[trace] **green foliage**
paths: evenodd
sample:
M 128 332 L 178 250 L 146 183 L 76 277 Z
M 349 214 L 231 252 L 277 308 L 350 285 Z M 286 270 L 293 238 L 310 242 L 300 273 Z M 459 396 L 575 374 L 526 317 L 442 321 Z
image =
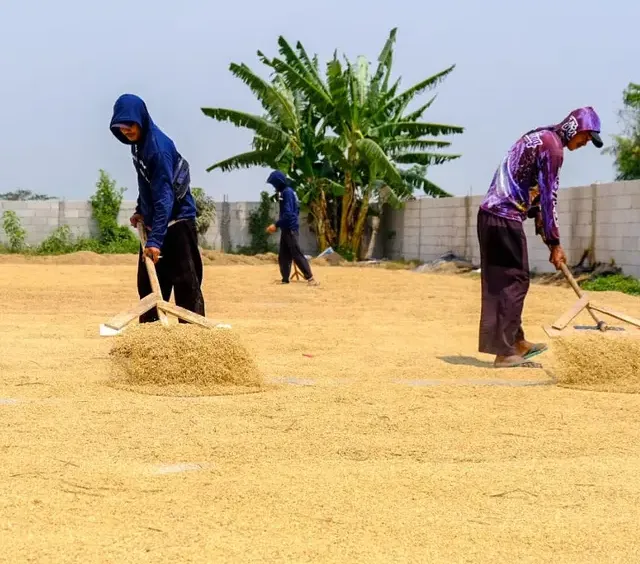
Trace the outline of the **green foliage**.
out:
M 74 240 L 70 227 L 67 225 L 62 225 L 54 230 L 33 252 L 40 255 L 56 255 L 76 252 L 80 250 L 90 250 L 82 248 L 84 245 Z
M 70 227 L 66 224 L 55 229 L 39 246 L 36 251 L 39 254 L 53 255 L 69 253 L 77 251 L 72 235 Z
M 25 249 L 26 230 L 21 225 L 20 219 L 14 211 L 6 210 L 3 214 L 2 218 L 3 224 L 3 229 L 9 241 L 9 252 L 18 253 Z
M 271 235 L 266 232 L 266 228 L 273 223 L 272 213 L 271 209 L 273 204 L 270 196 L 268 192 L 262 191 L 260 195 L 260 205 L 249 213 L 249 231 L 251 235 L 251 244 L 247 247 L 240 247 L 235 251 L 239 254 L 255 255 L 270 252 L 277 252 L 277 246 L 270 241 Z
M 337 246 L 334 250 L 344 259 L 351 262 L 357 260 L 357 257 L 354 252 L 352 248 L 348 247 L 341 246 Z
M 128 227 L 119 225 L 117 220 L 125 188 L 116 188 L 116 183 L 104 170 L 100 169 L 100 175 L 96 185 L 97 190 L 90 199 L 93 217 L 98 225 L 99 235 L 98 240 L 104 248 L 130 249 L 138 247 L 137 239 Z
M 619 274 L 604 276 L 600 276 L 582 283 L 581 287 L 588 291 L 616 291 L 635 296 L 640 295 L 640 281 L 636 278 Z
M 25 190 L 19 189 L 14 191 L 0 194 L 0 200 L 19 201 L 38 201 L 51 200 L 56 198 L 46 195 L 34 193 L 29 190 Z
M 630 83 L 623 93 L 623 102 L 624 108 L 618 113 L 624 124 L 623 134 L 615 136 L 613 145 L 604 149 L 602 153 L 614 155 L 616 172 L 617 181 L 640 179 L 640 84 Z
M 197 187 L 191 189 L 196 205 L 196 223 L 198 234 L 204 237 L 210 226 L 216 220 L 216 210 L 215 201 L 205 193 L 204 189 Z
M 391 70 L 396 32 L 393 28 L 379 56 L 377 66 L 371 73 L 369 62 L 362 56 L 354 62 L 341 60 L 336 53 L 326 64 L 326 73 L 321 74 L 317 56 L 310 57 L 300 42 L 293 47 L 282 37 L 278 38 L 279 56 L 270 59 L 258 52 L 259 59 L 269 69 L 270 80 L 262 79 L 245 64 L 232 63 L 229 70 L 249 87 L 262 105 L 263 115 L 255 115 L 223 108 L 201 108 L 208 117 L 252 130 L 254 134 L 251 150 L 215 163 L 208 170 L 219 169 L 225 172 L 259 165 L 280 170 L 291 178 L 304 210 L 309 211 L 320 248 L 339 247 L 347 254 L 357 255 L 369 206 L 383 200 L 391 205 L 400 205 L 418 190 L 434 197 L 450 196 L 426 178 L 427 168 L 455 159 L 461 155 L 439 153 L 435 150 L 450 146 L 450 142 L 426 137 L 463 133 L 463 127 L 424 122 L 423 115 L 436 98 L 431 98 L 416 109 L 408 108 L 417 96 L 441 83 L 454 69 L 453 65 L 403 91 L 399 90 L 400 80 L 391 83 Z
M 81 237 L 75 238 L 69 225 L 63 225 L 57 228 L 38 246 L 29 249 L 25 244 L 26 232 L 21 226 L 19 219 L 14 211 L 5 211 L 3 215 L 3 228 L 9 240 L 8 252 L 19 252 L 42 255 L 56 255 L 82 251 L 90 251 L 102 254 L 133 254 L 139 252 L 139 241 L 128 226 L 118 225 L 117 219 L 125 189 L 117 189 L 115 181 L 112 181 L 106 172 L 100 169 L 100 177 L 96 184 L 97 190 L 90 200 L 92 206 L 93 216 L 98 225 L 100 235 L 97 239 Z M 50 199 L 42 196 L 29 197 L 23 193 L 23 199 Z
M 57 255 L 66 254 L 83 251 L 88 251 L 100 254 L 130 254 L 137 253 L 139 248 L 139 243 L 135 238 L 131 240 L 122 240 L 104 244 L 98 239 L 83 237 L 75 237 L 72 232 L 70 227 L 65 224 L 55 229 L 49 236 L 36 247 L 30 250 L 31 253 L 38 255 Z

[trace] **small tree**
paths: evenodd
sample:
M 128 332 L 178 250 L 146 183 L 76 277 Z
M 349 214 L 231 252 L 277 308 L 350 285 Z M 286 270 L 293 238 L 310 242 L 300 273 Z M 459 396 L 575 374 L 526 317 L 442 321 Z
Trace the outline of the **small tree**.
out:
M 253 210 L 249 213 L 248 224 L 248 229 L 251 236 L 251 242 L 249 246 L 236 248 L 236 252 L 240 254 L 245 254 L 252 255 L 270 252 L 276 252 L 277 248 L 275 244 L 271 242 L 270 235 L 266 232 L 266 228 L 273 222 L 272 213 L 272 208 L 273 202 L 268 192 L 262 191 L 260 195 L 260 202 L 257 208 Z
M 198 234 L 203 239 L 211 225 L 216 220 L 216 210 L 215 201 L 209 196 L 205 192 L 203 188 L 196 187 L 191 189 L 196 205 L 196 223 Z
M 99 242 L 106 247 L 123 244 L 127 246 L 137 246 L 137 240 L 129 228 L 125 226 L 118 225 L 117 220 L 123 196 L 127 188 L 116 188 L 116 181 L 111 179 L 110 177 L 104 170 L 100 169 L 100 175 L 96 185 L 97 190 L 90 200 L 93 216 L 98 226 L 99 234 Z
M 3 214 L 2 218 L 3 222 L 3 228 L 9 240 L 9 248 L 11 252 L 18 253 L 25 248 L 26 230 L 21 226 L 20 219 L 14 211 L 6 210 Z
M 249 229 L 252 240 L 251 247 L 254 254 L 273 252 L 276 246 L 270 242 L 270 234 L 266 232 L 266 228 L 273 222 L 272 215 L 272 201 L 268 192 L 262 191 L 260 195 L 260 203 L 257 209 L 253 210 L 249 216 Z
M 614 136 L 613 146 L 605 148 L 602 153 L 614 155 L 615 165 L 617 173 L 616 177 L 617 181 L 640 179 L 640 84 L 630 83 L 623 93 L 624 109 L 618 113 L 624 124 L 623 135 Z

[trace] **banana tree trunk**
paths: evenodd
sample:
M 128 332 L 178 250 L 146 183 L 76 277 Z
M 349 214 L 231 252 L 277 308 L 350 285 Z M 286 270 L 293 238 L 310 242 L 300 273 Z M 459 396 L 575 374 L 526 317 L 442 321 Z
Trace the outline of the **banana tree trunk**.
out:
M 352 218 L 354 201 L 354 195 L 353 184 L 351 180 L 351 175 L 347 172 L 345 175 L 345 192 L 341 200 L 341 213 L 339 237 L 338 243 L 340 248 L 348 248 L 351 240 L 351 228 L 353 220 Z
M 314 226 L 318 248 L 320 252 L 333 245 L 335 241 L 335 234 L 331 226 L 330 219 L 328 215 L 328 207 L 324 191 L 320 189 L 320 196 L 317 201 L 312 202 L 310 207 L 314 218 Z
M 368 214 L 370 194 L 368 188 L 364 193 L 353 232 L 351 243 L 351 248 L 355 257 L 359 258 L 363 234 L 366 221 Z
M 372 233 L 371 237 L 365 257 L 368 260 L 374 257 L 373 256 L 381 222 L 381 216 L 372 216 Z
M 339 237 L 338 243 L 340 248 L 345 249 L 350 248 L 352 239 L 354 223 L 355 189 L 352 173 L 353 168 L 350 167 L 354 165 L 357 157 L 357 150 L 353 144 L 348 148 L 347 163 L 347 169 L 345 172 L 345 191 L 341 201 L 342 206 L 341 213 Z

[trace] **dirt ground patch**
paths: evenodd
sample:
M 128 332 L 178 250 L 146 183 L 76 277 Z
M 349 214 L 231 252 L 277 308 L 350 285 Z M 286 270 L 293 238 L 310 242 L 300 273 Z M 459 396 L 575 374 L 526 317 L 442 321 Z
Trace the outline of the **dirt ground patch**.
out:
M 480 290 L 478 278 L 374 268 L 314 267 L 319 288 L 297 283 L 278 285 L 277 265 L 205 267 L 204 290 L 208 318 L 232 325 L 273 387 L 266 393 L 213 397 L 162 397 L 109 388 L 111 339 L 98 336 L 99 324 L 136 302 L 135 255 L 124 264 L 67 265 L 44 261 L 0 265 L 0 294 L 4 303 L 0 321 L 0 514 L 1 562 L 135 563 L 226 562 L 493 562 L 615 563 L 639 561 L 640 483 L 640 395 L 571 390 L 548 384 L 550 374 L 539 370 L 494 371 L 489 358 L 476 353 Z M 533 341 L 546 340 L 542 328 L 575 302 L 571 289 L 534 285 L 525 307 L 526 335 Z M 640 299 L 605 292 L 597 301 L 639 317 Z M 556 361 L 553 350 L 536 359 L 552 372 Z

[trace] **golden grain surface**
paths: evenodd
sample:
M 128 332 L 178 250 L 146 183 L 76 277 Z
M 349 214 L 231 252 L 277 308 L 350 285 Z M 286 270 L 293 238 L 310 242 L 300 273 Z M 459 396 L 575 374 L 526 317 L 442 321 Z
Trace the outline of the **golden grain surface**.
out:
M 473 277 L 368 268 L 314 267 L 320 288 L 277 284 L 277 266 L 206 266 L 204 288 L 208 317 L 231 325 L 271 387 L 264 392 L 238 395 L 179 397 L 151 395 L 109 386 L 113 340 L 98 336 L 98 325 L 136 301 L 134 257 L 106 264 L 61 264 L 55 260 L 0 261 L 0 516 L 1 562 L 129 563 L 366 562 L 616 563 L 640 561 L 640 395 L 569 389 L 548 384 L 550 373 L 531 369 L 493 370 L 490 358 L 477 354 L 479 283 Z M 526 332 L 534 342 L 546 338 L 542 328 L 576 300 L 570 289 L 533 286 L 525 308 Z M 597 301 L 640 317 L 638 299 L 605 293 Z M 553 350 L 536 358 L 552 373 L 557 361 Z

